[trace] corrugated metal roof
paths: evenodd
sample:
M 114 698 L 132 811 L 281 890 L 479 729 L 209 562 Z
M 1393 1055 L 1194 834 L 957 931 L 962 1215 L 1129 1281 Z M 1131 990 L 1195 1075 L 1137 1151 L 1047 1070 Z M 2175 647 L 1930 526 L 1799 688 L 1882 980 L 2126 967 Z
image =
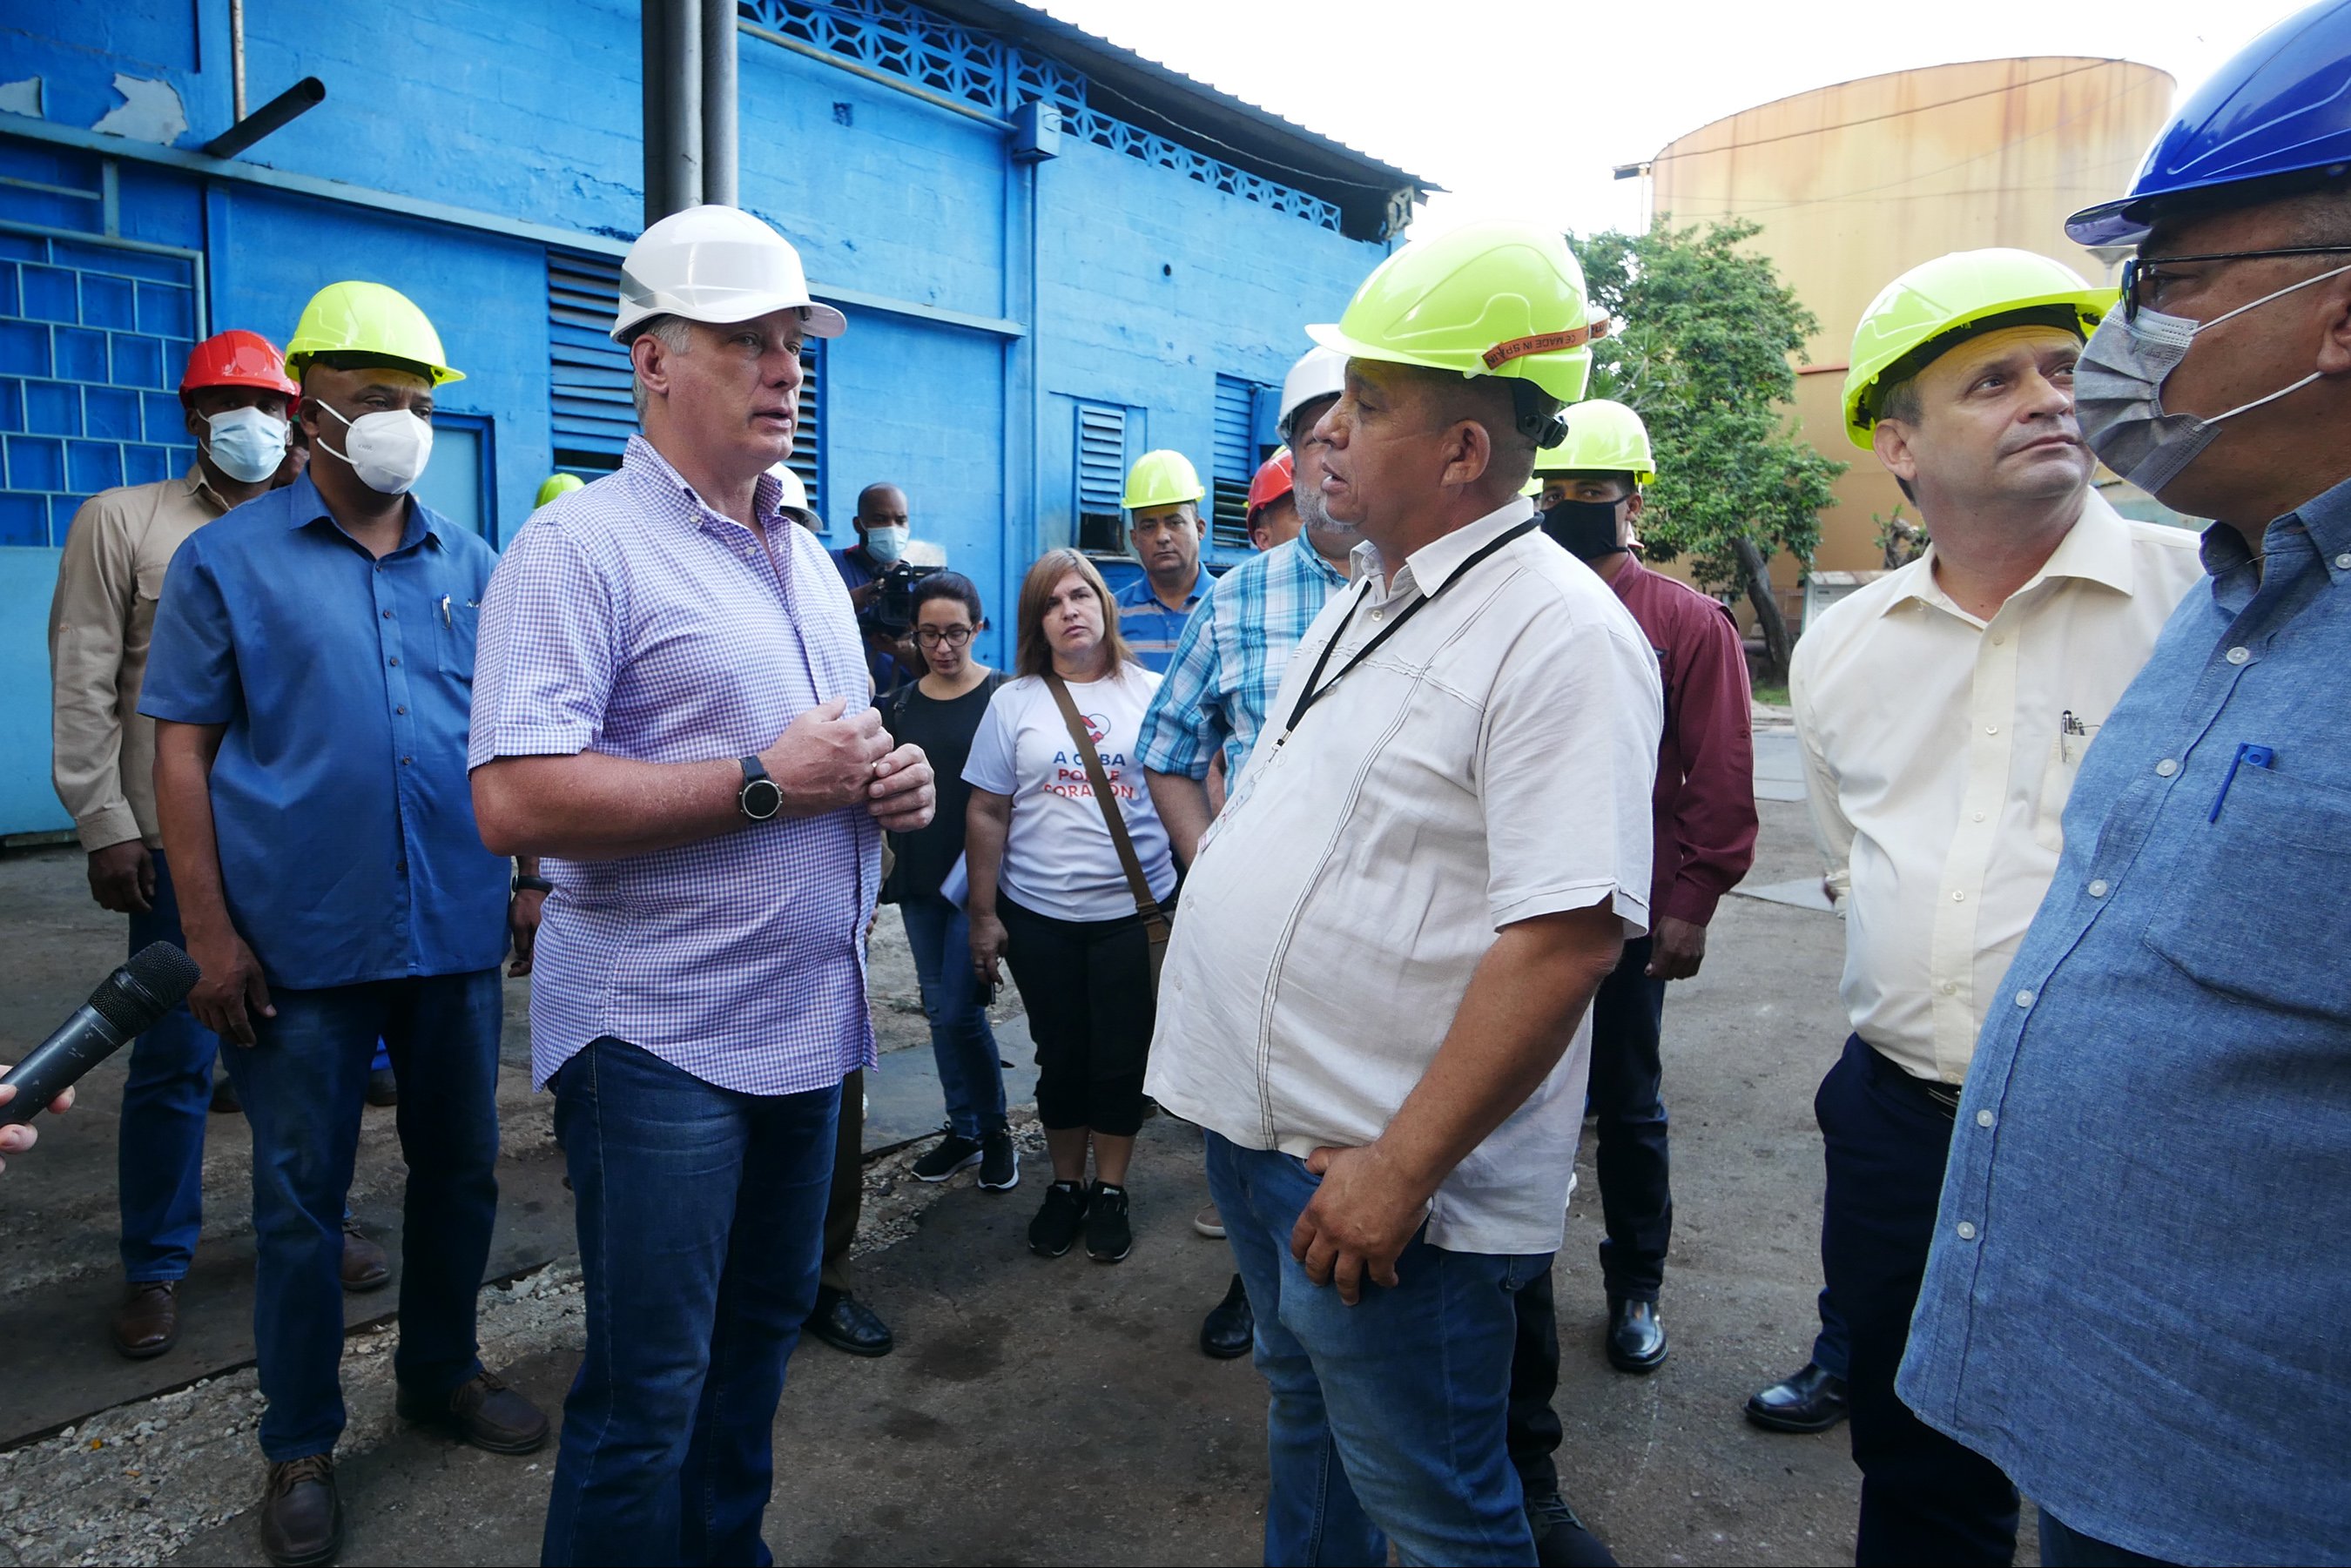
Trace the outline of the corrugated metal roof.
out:
M 1371 226 L 1363 221 L 1384 211 L 1394 193 L 1408 189 L 1415 203 L 1445 187 L 1160 64 L 1016 0 L 919 0 L 925 7 L 967 26 L 987 30 L 1081 73 L 1102 97 L 1096 105 L 1134 123 L 1248 171 L 1337 203 L 1347 215 L 1350 233 Z

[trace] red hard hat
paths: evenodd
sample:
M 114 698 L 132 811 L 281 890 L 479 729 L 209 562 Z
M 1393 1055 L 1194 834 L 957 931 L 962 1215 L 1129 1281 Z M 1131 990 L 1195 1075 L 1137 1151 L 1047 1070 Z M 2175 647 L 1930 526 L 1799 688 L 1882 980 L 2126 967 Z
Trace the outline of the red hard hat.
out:
M 278 392 L 292 400 L 298 399 L 300 388 L 285 374 L 282 353 L 262 335 L 249 330 L 231 329 L 204 340 L 192 350 L 179 389 L 183 400 L 193 390 L 209 387 L 243 386 Z
M 1248 496 L 1248 514 L 1252 522 L 1260 508 L 1292 493 L 1293 486 L 1293 457 L 1290 448 L 1284 446 L 1259 466 L 1251 481 Z

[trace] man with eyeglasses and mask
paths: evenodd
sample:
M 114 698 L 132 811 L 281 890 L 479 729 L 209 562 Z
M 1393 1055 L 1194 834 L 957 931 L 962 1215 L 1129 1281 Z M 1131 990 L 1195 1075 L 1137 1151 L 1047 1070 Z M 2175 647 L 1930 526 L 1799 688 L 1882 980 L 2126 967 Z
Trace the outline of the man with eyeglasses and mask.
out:
M 1806 629 L 1792 664 L 1791 697 L 1814 828 L 1847 939 L 1841 990 L 1852 1031 L 1814 1100 L 1823 1140 L 1823 1323 L 1833 1304 L 1845 1329 L 1852 1454 L 1862 1477 L 1855 1552 L 1858 1563 L 2009 1563 L 2016 1549 L 2018 1495 L 2000 1470 L 1922 1423 L 1895 1396 L 1895 1381 L 1929 1245 L 1959 1090 L 1983 1018 L 2002 1006 L 2001 977 L 2057 866 L 2062 813 L 2084 755 L 2196 575 L 2192 534 L 2122 518 L 2089 485 L 2094 466 L 2073 418 L 2075 360 L 2113 298 L 2054 260 L 2017 249 L 1957 252 L 1914 267 L 1882 290 L 1855 329 L 1843 402 L 1849 436 L 1895 476 L 1933 537 L 1927 554 L 1833 606 Z M 1791 1425 L 1777 1389 L 1749 1405 L 1758 1425 Z
M 383 285 L 348 281 L 321 289 L 306 308 L 285 357 L 313 455 L 306 475 L 194 532 L 172 558 L 139 710 L 156 721 L 156 808 L 192 956 L 204 972 L 188 1002 L 197 1020 L 218 1034 L 252 1133 L 256 1259 L 255 1331 L 266 1409 L 257 1437 L 269 1471 L 256 1515 L 263 1552 L 274 1563 L 329 1562 L 340 1545 L 343 1519 L 331 1456 L 346 1422 L 339 1379 L 345 1319 L 338 1269 L 370 1063 L 381 1038 L 400 1080 L 399 1128 L 406 1175 L 396 1403 L 400 1416 L 499 1454 L 527 1453 L 547 1439 L 547 1417 L 480 1364 L 475 1316 L 496 1203 L 496 1082 L 513 867 L 484 847 L 468 791 L 466 751 L 477 611 L 496 559 L 489 546 L 410 495 L 431 454 L 434 392 L 458 378 L 423 312 Z
M 2203 570 L 2091 747 L 2071 796 L 2054 880 L 1995 996 L 1964 1088 L 1899 1392 L 1922 1418 L 2008 1473 L 2040 1506 L 2042 1561 L 2051 1563 L 2339 1562 L 2351 1541 L 2351 1271 L 2341 1239 L 2351 1226 L 2351 972 L 2338 948 L 2351 913 L 2351 0 L 2330 0 L 2268 31 L 2189 97 L 2155 143 L 2131 192 L 2069 220 L 2077 244 L 2137 246 L 2123 302 L 2089 340 L 2074 379 L 2083 437 L 2104 462 L 2179 512 L 2218 519 L 2202 536 Z

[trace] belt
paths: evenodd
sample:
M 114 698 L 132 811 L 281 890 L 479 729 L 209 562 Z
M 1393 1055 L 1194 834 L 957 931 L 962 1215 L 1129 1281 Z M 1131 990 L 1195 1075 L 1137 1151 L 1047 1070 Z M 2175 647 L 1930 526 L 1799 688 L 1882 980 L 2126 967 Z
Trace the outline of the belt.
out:
M 1930 1104 L 1946 1118 L 1955 1120 L 1961 1093 L 1960 1087 L 1919 1078 L 1907 1071 L 1875 1048 L 1863 1041 L 1878 1063 L 1880 1082 L 1890 1082 Z

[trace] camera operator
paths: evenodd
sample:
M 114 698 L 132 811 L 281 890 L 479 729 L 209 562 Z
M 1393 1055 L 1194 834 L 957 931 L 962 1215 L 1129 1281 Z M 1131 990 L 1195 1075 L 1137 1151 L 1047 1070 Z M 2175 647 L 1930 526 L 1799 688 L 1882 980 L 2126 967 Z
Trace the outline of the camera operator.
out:
M 922 668 L 904 645 L 911 630 L 910 614 L 891 624 L 890 611 L 904 609 L 910 599 L 910 573 L 899 570 L 911 535 L 908 497 L 899 486 L 876 482 L 860 492 L 853 525 L 859 537 L 857 545 L 832 552 L 832 559 L 849 589 L 877 697 L 920 675 Z

